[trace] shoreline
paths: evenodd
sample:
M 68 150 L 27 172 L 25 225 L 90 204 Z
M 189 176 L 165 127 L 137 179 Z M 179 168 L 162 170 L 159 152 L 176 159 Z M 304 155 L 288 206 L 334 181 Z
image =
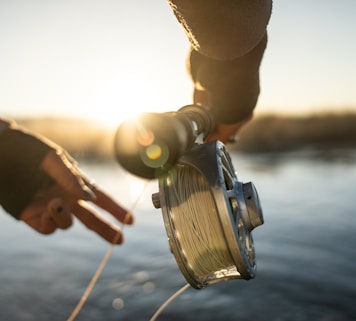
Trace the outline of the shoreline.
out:
M 342 150 L 356 150 L 356 113 L 346 112 L 344 113 L 332 113 L 314 114 L 303 116 L 284 116 L 268 114 L 258 115 L 242 128 L 238 134 L 236 143 L 227 144 L 228 150 L 254 154 L 263 153 L 272 153 L 311 150 L 317 150 L 323 152 Z M 113 139 L 115 130 L 92 121 L 69 118 L 24 118 L 15 120 L 21 125 L 52 140 L 64 148 L 71 154 L 76 157 L 94 159 L 113 159 Z

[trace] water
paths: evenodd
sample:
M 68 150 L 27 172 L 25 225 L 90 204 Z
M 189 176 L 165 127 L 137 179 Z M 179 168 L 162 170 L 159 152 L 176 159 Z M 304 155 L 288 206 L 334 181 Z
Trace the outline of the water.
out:
M 189 289 L 171 303 L 157 320 L 170 320 L 279 321 L 286 320 L 299 321 L 308 320 L 341 321 L 356 320 L 356 284 L 355 280 L 356 264 L 356 213 L 355 209 L 356 171 L 356 152 L 335 152 L 331 154 L 297 153 L 248 156 L 234 153 L 233 160 L 240 180 L 244 182 L 252 180 L 258 189 L 264 210 L 265 224 L 253 232 L 257 254 L 258 274 L 252 281 L 235 280 L 212 285 L 202 290 Z M 37 234 L 24 225 L 1 213 L 0 224 L 2 245 L 0 249 L 0 320 L 5 321 L 49 321 L 66 320 L 73 310 L 108 248 L 107 244 L 77 222 L 68 231 L 57 231 L 54 235 L 44 236 Z M 157 191 L 156 182 L 151 182 L 136 209 L 136 226 L 124 228 L 126 240 L 125 245 L 116 247 L 101 277 L 76 320 L 126 320 L 149 320 L 163 302 L 186 283 L 169 249 L 160 210 L 154 209 L 150 200 L 151 194 Z M 127 175 L 115 164 L 99 165 L 83 163 L 82 168 L 128 207 L 132 206 L 144 183 Z

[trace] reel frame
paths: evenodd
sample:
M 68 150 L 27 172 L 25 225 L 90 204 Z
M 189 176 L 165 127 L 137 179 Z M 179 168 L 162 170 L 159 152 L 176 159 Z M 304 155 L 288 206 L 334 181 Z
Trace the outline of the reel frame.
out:
M 190 264 L 189 259 L 184 253 L 177 236 L 177 232 L 171 213 L 171 201 L 168 196 L 168 190 L 170 183 L 170 172 L 165 176 L 159 177 L 159 192 L 152 195 L 152 200 L 155 207 L 161 209 L 170 247 L 173 254 L 182 273 L 190 285 L 198 290 L 210 284 L 232 279 L 250 279 L 255 277 L 256 273 L 255 249 L 251 231 L 256 227 L 263 224 L 263 215 L 257 192 L 252 182 L 244 184 L 238 181 L 231 158 L 223 144 L 217 141 L 206 144 L 195 144 L 192 149 L 178 160 L 177 165 L 190 166 L 197 170 L 205 179 L 210 187 L 210 191 L 223 232 L 226 246 L 230 254 L 235 266 L 207 275 L 197 275 Z M 178 231 L 181 235 L 185 231 Z

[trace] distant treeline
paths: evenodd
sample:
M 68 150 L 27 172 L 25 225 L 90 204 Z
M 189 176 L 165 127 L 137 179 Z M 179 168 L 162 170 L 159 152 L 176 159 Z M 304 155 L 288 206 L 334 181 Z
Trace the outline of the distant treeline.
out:
M 307 147 L 322 149 L 345 148 L 356 148 L 356 113 L 326 113 L 303 116 L 262 115 L 255 118 L 240 131 L 238 135 L 238 139 L 235 145 L 236 149 L 248 152 L 283 151 L 294 150 Z
M 102 159 L 113 158 L 113 137 L 114 131 L 104 126 L 93 121 L 69 118 L 27 118 L 25 119 L 16 119 L 17 123 L 53 141 L 64 148 L 73 156 L 82 158 L 97 159 Z
M 238 133 L 238 141 L 229 147 L 244 152 L 260 152 L 289 151 L 307 147 L 319 149 L 350 148 L 356 148 L 356 113 L 329 113 L 301 116 L 258 115 Z M 35 119 L 17 119 L 18 123 L 52 140 L 66 149 L 74 156 L 84 158 L 106 159 L 113 158 L 113 144 L 114 130 L 90 121 L 64 118 L 37 118 Z

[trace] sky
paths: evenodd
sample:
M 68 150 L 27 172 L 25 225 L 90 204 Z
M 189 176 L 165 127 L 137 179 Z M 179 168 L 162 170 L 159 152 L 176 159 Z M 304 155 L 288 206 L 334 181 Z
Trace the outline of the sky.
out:
M 76 117 L 92 119 L 115 126 L 128 117 L 142 111 L 173 111 L 191 102 L 192 85 L 185 69 L 185 61 L 189 43 L 182 28 L 177 22 L 167 2 L 163 0 L 99 0 L 0 0 L 0 115 L 8 117 L 47 116 Z M 356 88 L 355 84 L 356 70 L 356 0 L 275 0 L 272 16 L 268 28 L 269 40 L 261 68 L 261 90 L 256 113 L 272 112 L 297 113 L 328 111 L 356 110 Z

